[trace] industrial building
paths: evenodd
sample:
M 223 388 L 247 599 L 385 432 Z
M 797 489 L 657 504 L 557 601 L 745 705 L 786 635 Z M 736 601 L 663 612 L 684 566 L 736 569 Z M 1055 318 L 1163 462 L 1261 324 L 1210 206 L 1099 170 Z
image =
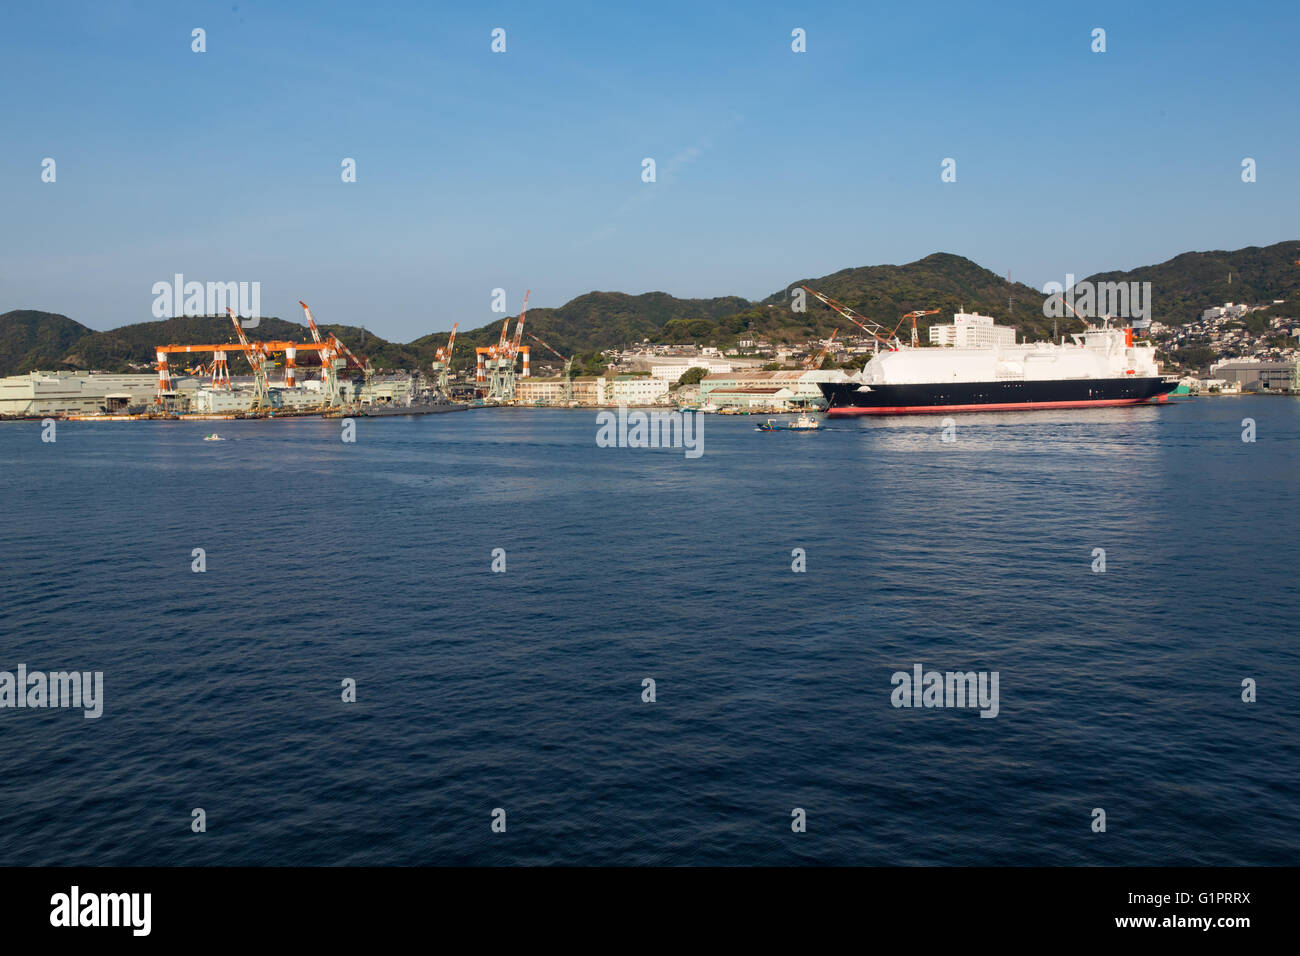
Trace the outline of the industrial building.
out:
M 565 395 L 566 379 L 560 375 L 555 377 L 530 377 L 517 380 L 515 386 L 515 399 L 518 404 L 531 405 L 558 405 L 565 404 Z
M 33 371 L 27 374 L 0 378 L 0 417 L 57 417 L 69 414 L 122 414 L 131 408 L 150 404 L 154 401 L 156 382 L 155 377 L 148 374 L 114 374 L 110 373 Z
M 842 370 L 796 369 L 792 370 L 749 370 L 708 375 L 700 381 L 700 398 L 702 402 L 710 402 L 720 407 L 763 407 L 820 408 L 826 404 L 818 383 L 846 381 L 848 377 Z
M 613 379 L 610 391 L 612 405 L 644 406 L 667 403 L 670 391 L 670 383 L 662 378 L 623 374 L 619 374 Z
M 744 388 L 720 388 L 709 392 L 706 400 L 721 409 L 730 408 L 750 410 L 783 410 L 793 408 L 795 395 L 789 388 L 776 386 L 761 386 Z
M 709 373 L 725 373 L 740 369 L 761 367 L 764 360 L 722 356 L 714 349 L 707 352 L 685 351 L 672 354 L 644 353 L 624 354 L 619 363 L 635 371 L 648 371 L 653 378 L 660 379 L 670 385 L 677 382 L 686 371 L 693 367 L 703 368 Z
M 1244 391 L 1300 392 L 1300 360 L 1270 361 L 1255 359 L 1234 359 L 1211 366 L 1211 377 L 1222 380 Z

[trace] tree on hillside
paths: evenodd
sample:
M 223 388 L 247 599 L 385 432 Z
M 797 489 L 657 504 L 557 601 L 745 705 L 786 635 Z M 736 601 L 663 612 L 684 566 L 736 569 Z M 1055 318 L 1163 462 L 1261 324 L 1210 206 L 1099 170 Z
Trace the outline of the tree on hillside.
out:
M 679 385 L 696 385 L 709 373 L 707 369 L 699 366 L 693 366 L 684 372 L 678 382 Z

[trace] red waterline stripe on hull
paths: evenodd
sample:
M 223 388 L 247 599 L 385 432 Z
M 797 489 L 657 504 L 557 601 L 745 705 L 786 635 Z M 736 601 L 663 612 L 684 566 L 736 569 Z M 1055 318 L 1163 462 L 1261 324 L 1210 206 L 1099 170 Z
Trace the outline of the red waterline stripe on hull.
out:
M 1007 411 L 1045 409 L 1057 409 L 1151 404 L 1153 399 L 1086 400 L 1057 402 L 1001 403 L 931 406 L 832 407 L 825 413 L 831 417 L 847 417 L 865 415 L 904 414 L 917 414 L 951 412 Z

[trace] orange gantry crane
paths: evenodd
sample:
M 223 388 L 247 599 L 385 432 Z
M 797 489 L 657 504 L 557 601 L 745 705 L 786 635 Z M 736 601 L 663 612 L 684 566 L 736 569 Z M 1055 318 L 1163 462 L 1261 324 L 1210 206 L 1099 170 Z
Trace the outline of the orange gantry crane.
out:
M 530 348 L 520 344 L 525 322 L 530 290 L 527 289 L 513 340 L 509 338 L 509 316 L 504 320 L 500 338 L 496 346 L 476 347 L 476 383 L 481 384 L 488 379 L 488 400 L 501 402 L 513 400 L 515 391 L 515 379 L 514 368 L 516 356 L 523 355 L 522 377 L 530 377 Z
M 299 351 L 319 353 L 324 394 L 322 404 L 330 408 L 341 403 L 337 372 L 338 365 L 346 366 L 347 361 L 339 361 L 340 354 L 345 356 L 369 378 L 373 371 L 369 362 L 362 362 L 332 333 L 321 335 L 305 303 L 300 303 L 304 308 L 314 341 L 310 342 L 274 341 L 249 341 L 233 309 L 227 308 L 239 342 L 233 343 L 159 346 L 156 350 L 158 380 L 157 401 L 161 402 L 163 394 L 172 390 L 168 356 L 177 353 L 213 353 L 211 388 L 229 390 L 231 386 L 227 358 L 227 352 L 242 352 L 248 360 L 254 376 L 253 411 L 265 410 L 269 402 L 269 383 L 267 366 L 273 353 L 283 353 L 285 357 L 284 385 L 290 389 L 297 385 L 297 355 Z

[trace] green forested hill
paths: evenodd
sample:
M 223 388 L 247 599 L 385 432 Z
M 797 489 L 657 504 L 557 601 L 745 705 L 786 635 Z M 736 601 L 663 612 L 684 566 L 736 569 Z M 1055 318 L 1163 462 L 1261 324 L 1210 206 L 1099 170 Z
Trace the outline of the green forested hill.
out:
M 805 313 L 792 312 L 791 290 L 806 284 L 891 329 L 911 310 L 938 308 L 941 313 L 920 320 L 923 342 L 930 321 L 947 322 L 958 309 L 982 312 L 1036 340 L 1052 335 L 1053 320 L 1043 315 L 1043 293 L 1022 283 L 1012 283 L 958 254 L 936 253 L 907 264 L 849 268 L 820 277 L 799 279 L 757 303 L 735 296 L 685 300 L 659 291 L 637 295 L 592 291 L 556 308 L 530 309 L 526 328 L 566 355 L 630 346 L 642 341 L 728 345 L 746 337 L 797 343 L 838 328 L 842 337 L 858 330 L 811 297 Z M 233 342 L 233 328 L 219 318 L 178 318 L 129 325 L 106 332 L 96 332 L 65 316 L 35 311 L 16 311 L 0 315 L 0 375 L 39 369 L 77 368 L 119 371 L 152 365 L 156 345 Z M 1154 300 L 1153 318 L 1178 325 L 1194 318 L 1206 307 L 1228 301 L 1264 302 L 1282 298 L 1300 304 L 1300 240 L 1230 251 L 1186 253 L 1158 265 L 1091 276 L 1092 281 L 1151 281 Z M 444 344 L 448 333 L 439 330 L 407 344 L 390 342 L 359 327 L 332 325 L 321 327 L 335 333 L 358 355 L 370 358 L 377 368 L 428 368 L 436 348 Z M 474 365 L 474 348 L 498 340 L 502 316 L 471 330 L 464 321 L 457 339 L 455 366 L 463 368 Z M 307 340 L 304 325 L 267 317 L 250 338 Z M 551 360 L 548 352 L 526 337 L 539 363 Z
M 64 358 L 77 341 L 89 334 L 94 334 L 89 328 L 63 315 L 33 310 L 16 310 L 0 315 L 0 374 L 9 374 L 37 369 L 55 369 L 63 367 Z
M 1260 304 L 1276 299 L 1296 300 L 1300 293 L 1300 241 L 1287 241 L 1264 247 L 1250 247 L 1233 251 L 1188 252 L 1162 263 L 1122 272 L 1108 272 L 1089 277 L 1094 281 L 1150 281 L 1153 300 L 1153 319 L 1178 326 L 1196 319 L 1204 309 L 1230 301 Z
M 922 317 L 918 323 L 923 342 L 928 340 L 926 331 L 931 322 L 951 322 L 952 313 L 962 310 L 993 316 L 999 323 L 1017 327 L 1031 338 L 1051 337 L 1051 320 L 1043 316 L 1043 293 L 1023 284 L 1010 282 L 964 257 L 946 253 L 936 253 L 906 265 L 884 265 L 847 269 L 818 278 L 801 279 L 765 299 L 745 315 L 752 318 L 752 327 L 767 337 L 792 341 L 806 339 L 811 332 L 823 336 L 838 327 L 841 336 L 861 331 L 809 296 L 806 314 L 793 313 L 791 291 L 804 284 L 892 330 L 904 314 L 915 310 L 940 309 L 939 315 Z
M 558 308 L 541 308 L 528 310 L 525 328 L 564 354 L 598 350 L 635 344 L 645 339 L 661 341 L 665 327 L 675 321 L 705 320 L 711 325 L 750 306 L 748 300 L 733 296 L 708 299 L 680 299 L 660 291 L 632 296 L 623 293 L 594 291 L 578 297 Z M 466 347 L 485 346 L 498 341 L 503 316 L 485 326 L 458 334 L 456 350 L 464 340 Z M 446 333 L 438 333 L 412 344 L 431 342 L 439 346 L 445 343 Z M 530 344 L 539 355 L 546 351 L 526 337 L 523 344 Z M 512 318 L 510 328 L 513 335 L 514 323 Z

